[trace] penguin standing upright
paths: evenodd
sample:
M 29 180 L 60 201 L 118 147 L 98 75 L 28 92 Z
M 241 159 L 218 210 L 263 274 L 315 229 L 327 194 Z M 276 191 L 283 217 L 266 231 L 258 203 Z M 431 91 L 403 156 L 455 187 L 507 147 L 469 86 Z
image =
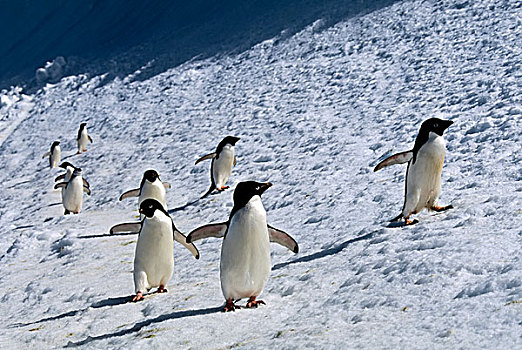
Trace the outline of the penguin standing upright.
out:
M 214 189 L 222 191 L 228 188 L 225 184 L 229 178 L 233 168 L 236 164 L 236 160 L 234 152 L 234 146 L 240 138 L 232 136 L 226 136 L 218 145 L 215 152 L 206 155 L 202 157 L 195 162 L 195 165 L 204 160 L 208 159 L 212 159 L 211 165 L 210 176 L 211 184 L 209 189 L 201 198 L 208 196 Z
M 158 172 L 152 169 L 148 169 L 144 174 L 139 188 L 126 191 L 121 195 L 119 199 L 120 201 L 126 198 L 133 197 L 139 197 L 138 202 L 138 208 L 145 199 L 149 198 L 153 198 L 160 202 L 163 205 L 164 209 L 167 209 L 166 198 L 166 189 L 171 187 L 169 183 L 160 181 Z
M 374 169 L 374 172 L 391 165 L 404 163 L 408 162 L 406 175 L 404 203 L 402 211 L 393 221 L 397 221 L 404 217 L 406 226 L 417 222 L 417 220 L 411 221 L 409 216 L 420 212 L 425 208 L 439 212 L 454 208 L 450 205 L 442 207 L 438 205 L 437 201 L 441 191 L 441 174 L 443 166 L 446 148 L 443 133 L 454 121 L 444 120 L 437 118 L 431 118 L 426 120 L 422 123 L 413 148 L 414 149 L 393 155 L 380 162 Z
M 81 123 L 79 128 L 77 137 L 78 151 L 77 153 L 79 154 L 83 152 L 87 151 L 87 146 L 88 142 L 93 142 L 92 138 L 88 135 L 86 124 L 87 123 Z
M 59 188 L 63 188 L 64 190 L 62 193 L 62 203 L 65 210 L 64 215 L 72 213 L 77 214 L 81 212 L 83 201 L 83 192 L 86 192 L 89 196 L 91 193 L 90 188 L 83 184 L 82 172 L 80 168 L 75 168 L 71 177 L 68 182 L 63 182 L 59 183 L 54 186 L 55 189 Z
M 233 304 L 236 299 L 248 298 L 247 308 L 256 307 L 265 302 L 256 299 L 261 293 L 268 279 L 271 269 L 271 263 L 269 242 L 277 242 L 297 254 L 298 246 L 295 240 L 285 232 L 278 230 L 267 224 L 266 213 L 260 197 L 265 190 L 273 185 L 269 183 L 262 183 L 251 181 L 239 183 L 234 192 L 234 205 L 227 222 L 206 225 L 193 230 L 187 237 L 187 242 L 191 242 L 208 237 L 224 237 L 221 250 L 220 273 L 221 287 L 226 303 L 223 311 L 233 311 L 240 306 Z
M 54 168 L 58 166 L 58 162 L 59 163 L 61 158 L 61 154 L 60 141 L 54 141 L 51 146 L 50 151 L 45 153 L 42 157 L 42 159 L 48 156 L 49 156 L 49 160 L 50 168 Z
M 143 201 L 140 205 L 140 213 L 144 215 L 144 219 L 140 222 L 119 224 L 111 228 L 110 233 L 113 234 L 119 232 L 137 232 L 139 234 L 136 246 L 134 264 L 134 273 L 135 295 L 131 300 L 135 302 L 143 299 L 143 294 L 153 288 L 158 288 L 157 292 L 162 293 L 167 292 L 166 287 L 173 273 L 174 268 L 173 245 L 174 240 L 180 243 L 190 251 L 196 259 L 199 259 L 199 253 L 196 247 L 191 243 L 187 243 L 186 238 L 182 233 L 177 230 L 171 218 L 166 211 L 161 203 L 154 199 L 148 198 Z

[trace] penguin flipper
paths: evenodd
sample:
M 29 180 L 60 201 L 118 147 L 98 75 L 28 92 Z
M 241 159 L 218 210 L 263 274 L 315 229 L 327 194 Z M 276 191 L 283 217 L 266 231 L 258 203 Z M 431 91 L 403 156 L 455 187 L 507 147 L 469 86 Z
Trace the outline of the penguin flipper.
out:
M 92 139 L 89 135 L 87 136 L 89 141 L 91 142 L 89 143 L 93 143 L 93 140 Z
M 162 182 L 162 183 L 164 187 L 164 188 L 168 189 L 172 188 L 171 187 L 170 183 L 166 182 Z
M 187 237 L 180 232 L 173 226 L 173 235 L 174 240 L 181 244 L 191 252 L 197 260 L 200 257 L 199 252 L 195 245 L 192 243 L 188 243 L 187 241 Z
M 67 182 L 62 182 L 57 184 L 53 187 L 55 188 L 53 189 L 64 188 L 67 186 Z
M 83 184 L 85 187 L 90 188 L 90 186 L 87 180 L 83 178 L 82 177 Z
M 118 224 L 110 228 L 110 234 L 118 233 L 123 232 L 139 233 L 141 229 L 141 222 L 135 222 L 131 223 L 124 223 Z
M 89 195 L 91 195 L 91 191 L 90 188 L 84 185 L 83 187 L 83 191 Z
M 196 166 L 199 162 L 200 162 L 204 160 L 211 159 L 215 157 L 216 155 L 216 153 L 214 152 L 209 154 L 208 154 L 198 159 L 195 163 Z
M 233 164 L 235 167 L 237 163 L 237 159 L 235 155 L 234 158 Z
M 51 152 L 47 152 L 42 156 L 42 160 L 43 159 L 48 156 L 50 156 Z
M 391 156 L 382 161 L 374 168 L 374 172 L 391 165 L 400 164 L 406 163 L 412 159 L 413 155 L 413 151 L 409 150 L 404 152 L 398 153 Z
M 138 197 L 140 193 L 140 189 L 134 189 L 125 192 L 121 195 L 119 199 L 120 201 L 126 198 L 134 197 Z
M 223 223 L 209 224 L 205 225 L 198 228 L 190 232 L 186 238 L 186 242 L 189 243 L 206 238 L 211 237 L 220 238 L 224 237 L 227 229 L 227 222 L 221 222 Z
M 287 248 L 293 252 L 298 254 L 299 248 L 297 242 L 289 235 L 285 232 L 275 228 L 267 224 L 270 242 L 274 242 L 279 244 Z
M 64 179 L 65 178 L 65 174 L 63 174 L 58 176 L 57 176 L 54 181 L 56 182 Z

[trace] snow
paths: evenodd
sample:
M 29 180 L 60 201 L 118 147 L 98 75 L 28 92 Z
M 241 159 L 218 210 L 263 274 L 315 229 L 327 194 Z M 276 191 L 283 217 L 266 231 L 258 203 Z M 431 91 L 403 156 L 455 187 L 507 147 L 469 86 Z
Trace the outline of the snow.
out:
M 521 90 L 522 34 L 519 2 L 495 0 L 467 1 L 413 1 L 400 2 L 332 23 L 320 19 L 294 34 L 282 33 L 240 52 L 194 59 L 138 81 L 139 69 L 123 77 L 110 75 L 110 64 L 103 75 L 78 74 L 66 77 L 27 96 L 19 89 L 2 90 L 0 110 L 0 248 L 1 348 L 126 348 L 162 347 L 208 349 L 239 348 L 392 348 L 397 349 L 496 348 L 513 349 L 522 347 L 522 229 L 522 189 Z M 242 180 L 269 181 L 275 185 L 262 195 L 269 223 L 291 234 L 301 246 L 298 255 L 272 244 L 272 274 L 261 297 L 267 305 L 224 314 L 219 278 L 220 239 L 195 242 L 202 256 L 198 261 L 177 243 L 174 248 L 175 271 L 166 294 L 152 296 L 137 304 L 126 302 L 133 291 L 132 266 L 136 237 L 132 235 L 109 236 L 108 229 L 118 223 L 136 220 L 136 201 L 118 201 L 119 194 L 138 185 L 145 170 L 152 167 L 173 187 L 167 191 L 167 201 L 177 228 L 186 233 L 200 225 L 226 220 L 232 207 L 232 190 L 193 203 L 209 186 L 208 164 L 193 166 L 196 159 L 212 150 L 226 134 L 241 137 L 235 148 L 238 162 L 228 183 L 233 187 Z M 398 214 L 402 206 L 405 167 L 398 165 L 373 173 L 372 168 L 387 155 L 411 148 L 421 121 L 433 116 L 455 121 L 446 132 L 447 152 L 442 177 L 441 205 L 451 204 L 456 208 L 445 213 L 418 213 L 418 225 L 389 229 L 387 221 Z M 62 158 L 81 168 L 92 189 L 79 215 L 63 216 L 59 190 L 53 190 L 53 178 L 61 171 L 48 168 L 41 158 L 53 140 L 61 140 Z M 85 121 L 94 142 L 85 154 L 75 155 L 77 127 Z

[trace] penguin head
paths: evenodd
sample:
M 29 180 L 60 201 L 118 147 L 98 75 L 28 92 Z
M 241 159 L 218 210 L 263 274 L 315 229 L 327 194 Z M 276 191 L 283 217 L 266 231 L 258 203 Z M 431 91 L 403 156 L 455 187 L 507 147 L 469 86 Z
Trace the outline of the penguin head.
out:
M 237 185 L 235 189 L 233 199 L 234 197 L 234 206 L 242 207 L 243 206 L 250 201 L 250 199 L 256 195 L 261 196 L 268 188 L 273 185 L 269 182 L 265 183 L 261 183 L 253 181 L 245 181 L 247 182 L 242 182 Z
M 240 140 L 240 138 L 232 136 L 227 136 L 221 141 L 223 144 L 224 145 L 229 144 L 233 146 Z
M 235 146 L 236 142 L 240 140 L 240 138 L 232 136 L 228 136 L 221 140 L 216 149 L 216 153 L 219 157 L 219 155 L 225 146 L 228 145 Z
M 86 127 L 87 123 L 84 122 L 80 124 L 80 130 L 82 130 Z
M 62 162 L 59 166 L 60 168 L 67 169 L 67 167 L 70 167 L 74 169 L 76 168 L 69 162 Z
M 432 132 L 440 136 L 442 136 L 445 130 L 452 124 L 453 124 L 453 121 L 448 120 L 444 120 L 437 118 L 432 118 L 425 120 L 421 125 L 420 132 L 424 132 L 428 134 Z
M 149 218 L 152 218 L 154 215 L 156 210 L 160 210 L 160 211 L 164 212 L 164 209 L 162 205 L 157 200 L 150 198 L 148 198 L 143 201 L 140 205 L 139 212 Z
M 153 182 L 157 179 L 159 178 L 159 174 L 154 170 L 152 169 L 150 169 L 144 172 L 143 178 L 149 181 L 149 182 Z
M 52 145 L 52 148 L 54 148 L 60 144 L 60 141 L 54 141 Z
M 73 172 L 73 176 L 81 176 L 82 174 L 82 169 L 80 168 L 75 168 Z

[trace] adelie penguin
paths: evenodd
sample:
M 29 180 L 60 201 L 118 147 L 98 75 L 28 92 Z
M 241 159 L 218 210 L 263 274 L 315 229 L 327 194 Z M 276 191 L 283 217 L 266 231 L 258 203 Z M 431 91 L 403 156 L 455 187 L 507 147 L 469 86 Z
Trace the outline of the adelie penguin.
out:
M 88 142 L 93 142 L 92 138 L 88 135 L 86 123 L 81 123 L 79 128 L 77 137 L 78 151 L 77 153 L 79 154 L 83 152 L 87 151 L 87 146 Z
M 148 169 L 144 174 L 139 188 L 130 190 L 125 192 L 121 195 L 119 199 L 120 201 L 126 198 L 133 197 L 139 197 L 138 202 L 138 208 L 145 199 L 150 198 L 155 199 L 161 203 L 165 209 L 167 209 L 166 198 L 166 189 L 171 187 L 169 183 L 160 181 L 158 172 L 152 169 Z
M 412 150 L 407 151 L 395 154 L 382 161 L 375 167 L 374 171 L 377 171 L 388 166 L 396 164 L 408 163 L 406 175 L 404 203 L 402 211 L 398 216 L 390 221 L 397 221 L 403 218 L 406 225 L 415 224 L 417 220 L 411 221 L 410 216 L 420 212 L 425 208 L 438 212 L 447 210 L 454 207 L 450 205 L 446 206 L 439 206 L 437 202 L 441 191 L 441 174 L 443 166 L 446 148 L 443 133 L 453 122 L 448 120 L 444 120 L 437 118 L 431 118 L 426 120 L 422 123 L 413 148 Z
M 236 164 L 236 158 L 234 152 L 235 145 L 240 138 L 232 136 L 226 136 L 218 145 L 215 152 L 206 155 L 202 157 L 195 162 L 195 165 L 204 160 L 211 159 L 210 179 L 211 183 L 209 190 L 200 198 L 208 196 L 213 190 L 223 191 L 229 187 L 225 185 L 231 175 L 232 169 Z
M 227 222 L 206 225 L 193 230 L 187 237 L 187 242 L 192 242 L 209 237 L 224 237 L 221 250 L 220 273 L 221 287 L 226 303 L 223 311 L 233 311 L 239 307 L 235 303 L 238 299 L 249 298 L 246 307 L 249 308 L 256 307 L 260 304 L 264 304 L 263 300 L 257 300 L 267 281 L 271 271 L 270 242 L 275 242 L 296 253 L 298 252 L 298 245 L 294 239 L 286 233 L 267 224 L 266 212 L 261 201 L 261 196 L 272 184 L 250 181 L 238 183 L 233 195 L 234 205 Z
M 135 232 L 139 234 L 136 245 L 133 274 L 136 293 L 131 300 L 134 302 L 144 299 L 143 294 L 153 288 L 157 288 L 158 293 L 168 292 L 165 287 L 171 278 L 174 270 L 174 259 L 173 255 L 174 241 L 179 242 L 193 254 L 196 259 L 199 259 L 199 253 L 196 247 L 191 243 L 187 243 L 186 238 L 182 233 L 177 230 L 172 220 L 160 202 L 150 198 L 145 200 L 141 203 L 139 211 L 144 215 L 144 219 L 140 222 L 118 224 L 110 229 L 111 234 L 122 232 Z
M 80 168 L 75 168 L 71 177 L 69 181 L 59 183 L 54 186 L 55 189 L 62 188 L 62 203 L 65 210 L 64 215 L 71 214 L 69 213 L 79 214 L 82 208 L 83 200 L 83 192 L 86 192 L 89 196 L 91 193 L 90 188 L 83 184 L 82 172 Z
M 61 159 L 61 154 L 60 141 L 54 141 L 51 146 L 50 151 L 45 153 L 42 157 L 42 159 L 48 156 L 49 156 L 49 162 L 50 168 L 54 168 L 57 167 Z

